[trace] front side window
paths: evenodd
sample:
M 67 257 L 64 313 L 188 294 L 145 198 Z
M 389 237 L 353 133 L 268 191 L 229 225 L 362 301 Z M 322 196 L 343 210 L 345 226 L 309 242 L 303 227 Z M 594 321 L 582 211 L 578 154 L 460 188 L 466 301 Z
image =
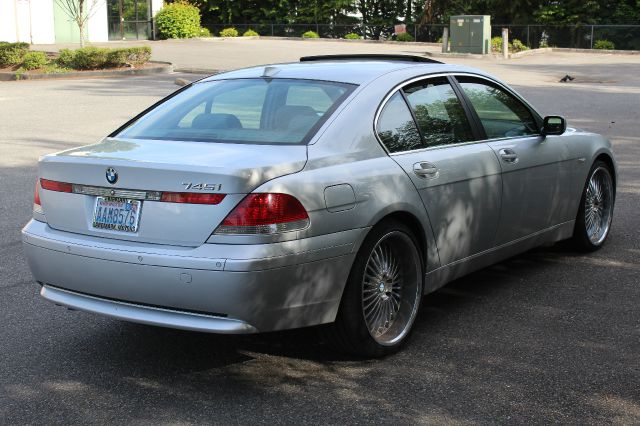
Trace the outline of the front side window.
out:
M 354 85 L 320 81 L 306 80 L 257 78 L 251 79 L 223 80 L 197 83 L 164 102 L 131 124 L 115 136 L 136 139 L 181 140 L 187 141 L 268 144 L 294 144 L 305 143 L 314 132 L 349 94 L 354 89 Z
M 423 147 L 421 137 L 410 111 L 400 92 L 396 92 L 385 105 L 380 115 L 377 125 L 377 132 L 382 142 L 391 153 L 418 149 Z
M 459 83 L 479 117 L 488 139 L 524 136 L 539 133 L 537 124 L 530 110 L 521 102 L 512 95 L 498 87 L 473 78 L 457 77 Z
M 403 88 L 408 101 L 414 112 L 420 130 L 427 146 L 437 146 L 465 142 L 473 140 L 473 133 L 461 103 L 447 79 L 443 78 L 435 78 L 414 83 Z

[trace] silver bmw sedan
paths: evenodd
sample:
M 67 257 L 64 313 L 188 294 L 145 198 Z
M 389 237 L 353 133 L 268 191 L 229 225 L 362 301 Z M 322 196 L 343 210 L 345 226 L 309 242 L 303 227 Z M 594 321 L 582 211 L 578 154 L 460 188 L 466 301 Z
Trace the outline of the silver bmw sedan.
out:
M 43 297 L 57 304 L 133 322 L 214 333 L 252 333 L 319 325 L 327 341 L 341 350 L 373 358 L 395 352 L 407 339 L 424 295 L 461 276 L 540 245 L 570 238 L 582 251 L 596 250 L 604 244 L 611 226 L 617 174 L 610 143 L 601 136 L 569 127 L 561 116 L 543 116 L 505 84 L 481 71 L 410 56 L 351 55 L 301 58 L 301 62 L 249 68 L 216 75 L 185 86 L 132 119 L 99 143 L 49 155 L 40 159 L 32 219 L 23 230 L 24 249 Z

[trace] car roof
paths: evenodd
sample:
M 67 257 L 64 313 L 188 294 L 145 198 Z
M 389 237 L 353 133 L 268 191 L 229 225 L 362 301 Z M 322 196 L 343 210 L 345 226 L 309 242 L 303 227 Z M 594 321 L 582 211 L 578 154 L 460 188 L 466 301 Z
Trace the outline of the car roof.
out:
M 201 82 L 229 79 L 267 77 L 332 81 L 352 84 L 363 85 L 385 74 L 398 70 L 412 68 L 417 75 L 445 72 L 470 72 L 484 75 L 484 72 L 467 67 L 462 67 L 454 65 L 437 63 L 415 62 L 399 59 L 377 59 L 357 58 L 351 59 L 345 58 L 343 59 L 322 59 L 309 61 L 264 65 L 231 71 L 218 74 L 205 78 Z

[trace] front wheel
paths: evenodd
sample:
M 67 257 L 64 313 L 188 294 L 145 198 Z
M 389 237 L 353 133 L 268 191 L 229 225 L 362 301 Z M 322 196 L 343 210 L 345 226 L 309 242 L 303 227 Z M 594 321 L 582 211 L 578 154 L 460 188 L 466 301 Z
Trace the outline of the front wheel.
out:
M 411 230 L 402 223 L 390 220 L 377 225 L 367 237 L 358 253 L 347 282 L 336 321 L 327 330 L 326 336 L 329 343 L 341 351 L 365 357 L 380 357 L 397 351 L 404 342 L 409 334 L 418 311 L 422 295 L 423 269 L 419 246 Z
M 599 249 L 604 243 L 609 233 L 612 221 L 615 198 L 615 186 L 612 176 L 612 172 L 607 164 L 601 161 L 596 161 L 590 171 L 583 192 L 574 230 L 573 241 L 578 248 L 587 251 L 593 251 Z

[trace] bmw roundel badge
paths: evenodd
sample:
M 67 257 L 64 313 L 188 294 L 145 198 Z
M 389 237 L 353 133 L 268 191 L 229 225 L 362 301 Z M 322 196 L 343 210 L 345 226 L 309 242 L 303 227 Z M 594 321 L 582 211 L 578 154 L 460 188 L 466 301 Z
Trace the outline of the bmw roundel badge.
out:
M 106 169 L 106 179 L 110 184 L 114 184 L 117 182 L 118 178 L 118 174 L 114 168 L 110 167 Z

